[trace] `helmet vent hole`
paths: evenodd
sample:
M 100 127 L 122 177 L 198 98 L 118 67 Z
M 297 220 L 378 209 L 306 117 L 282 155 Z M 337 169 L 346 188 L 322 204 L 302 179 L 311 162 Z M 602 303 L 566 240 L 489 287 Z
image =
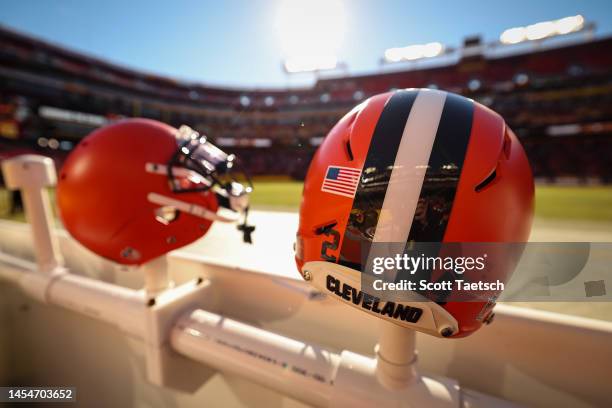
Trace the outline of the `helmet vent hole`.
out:
M 354 128 L 354 126 L 357 116 L 358 112 L 354 111 L 348 119 L 347 125 L 346 125 L 348 129 L 348 134 L 347 139 L 345 143 L 346 151 L 348 157 L 350 161 L 354 161 L 354 157 L 351 145 L 351 139 Z
M 345 145 L 346 147 L 347 154 L 349 158 L 350 161 L 352 161 L 354 160 L 354 156 L 352 150 L 350 142 L 350 138 L 349 140 L 347 140 Z
M 484 189 L 492 183 L 496 178 L 497 177 L 496 170 L 492 170 L 494 171 L 480 183 L 475 187 L 475 191 L 478 192 L 482 191 Z
M 504 135 L 504 138 L 502 150 L 505 160 L 509 159 L 511 148 L 511 139 L 507 131 L 506 131 Z

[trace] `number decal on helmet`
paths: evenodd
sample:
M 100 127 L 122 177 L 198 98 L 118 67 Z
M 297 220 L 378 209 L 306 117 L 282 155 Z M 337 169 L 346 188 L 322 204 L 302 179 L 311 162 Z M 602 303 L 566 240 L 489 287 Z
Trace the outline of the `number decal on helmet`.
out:
M 326 229 L 323 233 L 326 237 L 330 237 L 332 239 L 330 240 L 323 241 L 321 248 L 321 258 L 326 261 L 335 262 L 337 261 L 337 257 L 333 255 L 328 254 L 328 250 L 331 251 L 335 251 L 339 248 L 340 238 L 340 233 L 333 227 Z

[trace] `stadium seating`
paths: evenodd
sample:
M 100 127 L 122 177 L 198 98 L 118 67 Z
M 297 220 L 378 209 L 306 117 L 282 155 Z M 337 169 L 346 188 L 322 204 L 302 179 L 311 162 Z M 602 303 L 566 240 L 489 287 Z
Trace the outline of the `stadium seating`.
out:
M 97 126 L 122 117 L 141 116 L 160 120 L 175 126 L 185 123 L 206 134 L 227 150 L 237 152 L 253 174 L 288 174 L 298 178 L 303 177 L 316 147 L 335 122 L 355 104 L 374 94 L 398 88 L 415 87 L 433 87 L 460 93 L 475 99 L 501 113 L 523 141 L 537 179 L 550 182 L 571 177 L 579 181 L 612 182 L 612 169 L 609 165 L 612 135 L 612 37 L 565 44 L 492 58 L 482 55 L 428 68 L 407 67 L 395 72 L 380 72 L 368 75 L 320 79 L 314 86 L 301 89 L 228 89 L 184 82 L 128 69 L 0 27 L 0 158 L 10 151 L 37 151 L 52 157 L 59 163 L 81 138 Z

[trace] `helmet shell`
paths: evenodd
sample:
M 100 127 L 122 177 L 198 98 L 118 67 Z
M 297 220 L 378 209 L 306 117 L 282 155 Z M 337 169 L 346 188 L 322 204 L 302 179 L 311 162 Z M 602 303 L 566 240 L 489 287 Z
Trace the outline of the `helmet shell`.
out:
M 361 103 L 344 116 L 331 130 L 315 154 L 305 179 L 296 247 L 296 263 L 302 274 L 304 263 L 322 261 L 340 264 L 361 271 L 364 247 L 375 241 L 398 242 L 403 246 L 409 242 L 480 243 L 525 243 L 529 238 L 534 208 L 534 183 L 528 160 L 518 139 L 499 114 L 474 101 L 448 92 L 423 89 L 408 89 L 376 95 Z M 449 301 L 440 305 L 457 320 L 458 328 L 452 337 L 461 337 L 476 331 L 490 314 L 493 303 L 480 301 Z M 349 173 L 344 172 L 344 180 L 337 180 L 341 168 L 354 169 L 360 176 L 354 184 Z M 505 272 L 497 277 L 506 282 L 514 265 L 508 265 Z M 504 254 L 497 253 L 495 259 L 504 261 Z
M 68 157 L 61 170 L 58 184 L 57 199 L 60 214 L 65 227 L 73 237 L 86 247 L 101 256 L 122 264 L 141 264 L 190 243 L 203 236 L 211 226 L 211 221 L 185 213 L 177 213 L 173 221 L 163 223 L 155 215 L 160 206 L 147 200 L 150 192 L 202 206 L 212 211 L 217 211 L 217 201 L 213 192 L 176 194 L 171 190 L 167 176 L 147 171 L 147 164 L 167 164 L 177 149 L 176 129 L 163 123 L 147 119 L 127 119 L 99 128 L 83 139 Z

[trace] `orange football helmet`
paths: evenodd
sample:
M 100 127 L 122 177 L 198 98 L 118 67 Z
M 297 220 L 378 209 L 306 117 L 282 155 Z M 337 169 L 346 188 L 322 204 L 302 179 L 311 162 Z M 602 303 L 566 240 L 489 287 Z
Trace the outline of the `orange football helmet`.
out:
M 213 145 L 203 136 L 186 126 L 177 129 L 157 121 L 146 119 L 128 119 L 99 128 L 82 140 L 69 156 L 61 169 L 57 192 L 57 200 L 62 220 L 69 233 L 86 247 L 101 256 L 122 264 L 142 264 L 169 251 L 186 245 L 203 236 L 209 229 L 213 221 L 234 222 L 243 214 L 245 222 L 241 227 L 248 242 L 253 227 L 245 225 L 248 210 L 248 195 L 253 188 L 248 177 L 236 171 L 236 160 Z M 226 216 L 218 212 L 219 206 L 226 207 Z
M 470 334 L 491 318 L 495 299 L 471 301 L 440 301 L 424 296 L 417 301 L 385 302 L 362 285 L 364 267 L 376 243 L 395 244 L 396 253 L 405 253 L 413 243 L 525 243 L 529 237 L 533 212 L 534 190 L 533 178 L 528 161 L 520 142 L 498 114 L 478 103 L 458 95 L 430 89 L 407 89 L 373 96 L 350 111 L 333 127 L 314 156 L 305 181 L 296 246 L 296 263 L 304 278 L 339 300 L 397 324 L 442 337 L 458 337 Z M 499 277 L 506 281 L 513 268 L 513 263 Z M 503 255 L 497 254 L 497 264 L 506 262 Z

